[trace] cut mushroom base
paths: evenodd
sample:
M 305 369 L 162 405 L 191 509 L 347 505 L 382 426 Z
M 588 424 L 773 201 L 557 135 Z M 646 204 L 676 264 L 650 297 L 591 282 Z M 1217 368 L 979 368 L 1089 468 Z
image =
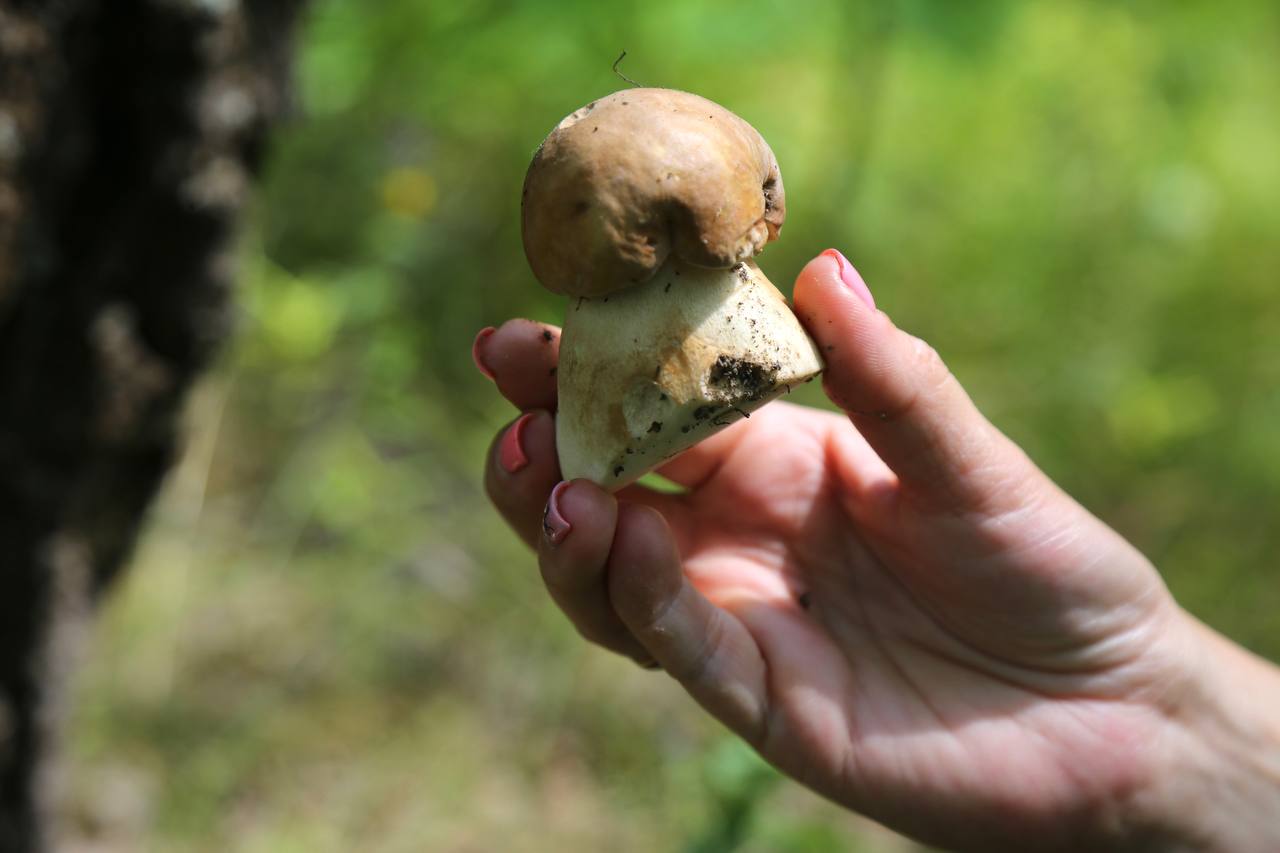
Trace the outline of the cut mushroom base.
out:
M 822 371 L 822 358 L 779 292 L 751 260 L 727 269 L 705 269 L 671 259 L 648 282 L 605 297 L 575 299 L 569 305 L 560 348 L 557 442 L 563 479 L 586 478 L 614 491 Z

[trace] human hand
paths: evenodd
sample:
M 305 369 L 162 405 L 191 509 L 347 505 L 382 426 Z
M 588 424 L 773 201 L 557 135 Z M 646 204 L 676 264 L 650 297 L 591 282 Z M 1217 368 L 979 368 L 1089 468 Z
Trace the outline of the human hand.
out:
M 931 348 L 894 327 L 844 258 L 826 252 L 806 266 L 795 286 L 795 309 L 828 359 L 824 388 L 846 417 L 777 402 L 703 442 L 658 470 L 687 491 L 672 495 L 633 485 L 612 496 L 588 481 L 560 484 L 554 442 L 556 329 L 518 320 L 477 339 L 478 362 L 491 370 L 502 393 L 527 414 L 499 435 L 489 455 L 485 485 L 498 510 L 537 552 L 549 593 L 587 639 L 642 662 L 656 662 L 706 708 L 782 770 L 816 791 L 914 837 L 947 847 L 1065 849 L 1191 844 L 1189 779 L 1192 708 L 1206 706 L 1204 671 L 1223 659 L 1205 631 L 1180 610 L 1146 558 L 1065 494 L 980 414 Z

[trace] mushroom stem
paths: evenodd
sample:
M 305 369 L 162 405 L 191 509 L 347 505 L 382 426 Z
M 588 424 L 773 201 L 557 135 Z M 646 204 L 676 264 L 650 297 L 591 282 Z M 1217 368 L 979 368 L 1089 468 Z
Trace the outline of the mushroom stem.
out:
M 557 442 L 563 478 L 587 478 L 613 491 L 751 412 L 790 388 L 811 379 L 823 369 L 822 358 L 779 292 L 750 259 L 725 270 L 696 267 L 672 258 L 647 282 L 604 297 L 573 299 L 569 305 L 560 348 Z

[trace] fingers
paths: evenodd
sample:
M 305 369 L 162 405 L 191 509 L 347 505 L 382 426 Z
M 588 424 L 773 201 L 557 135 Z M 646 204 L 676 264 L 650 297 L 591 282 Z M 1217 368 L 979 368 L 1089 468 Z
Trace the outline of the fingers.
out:
M 884 312 L 877 311 L 865 285 L 854 268 L 838 253 L 830 250 L 809 263 L 798 277 L 794 293 L 795 311 L 816 341 L 828 362 L 823 384 L 830 399 L 843 408 L 872 447 L 899 478 L 904 489 L 918 498 L 950 506 L 984 504 L 1008 495 L 1011 484 L 1022 486 L 1042 476 L 1026 456 L 979 413 L 971 400 L 931 347 L 896 328 Z
M 484 479 L 487 494 L 502 516 L 525 542 L 536 549 L 543 527 L 544 511 L 553 488 L 562 480 L 555 445 L 555 422 L 551 414 L 541 409 L 522 414 L 503 428 L 491 443 L 487 457 Z M 660 493 L 633 483 L 620 491 L 618 497 L 675 514 L 679 508 L 680 496 Z M 687 536 L 686 523 L 680 522 L 681 534 Z
M 495 382 L 501 394 L 519 409 L 544 409 L 555 412 L 557 400 L 557 382 L 556 377 L 561 333 L 557 327 L 525 319 L 518 318 L 506 321 L 500 328 L 487 327 L 479 332 L 473 344 L 472 355 L 478 369 Z
M 552 489 L 561 479 L 557 455 L 555 451 L 554 420 L 547 411 L 536 410 L 523 414 L 498 433 L 489 450 L 484 479 L 487 494 L 500 513 L 522 539 L 532 547 L 536 546 L 541 530 L 542 510 Z
M 730 728 L 755 744 L 762 743 L 767 719 L 766 664 L 754 640 L 739 619 L 712 604 L 685 577 L 670 530 L 660 513 L 646 507 L 621 503 L 606 569 L 609 599 L 622 623 L 670 675 L 679 681 L 698 702 Z
M 547 502 L 542 535 L 538 544 L 539 564 L 544 582 L 553 599 L 578 630 L 586 639 L 644 664 L 652 662 L 653 658 L 634 638 L 615 612 L 609 599 L 606 581 L 606 566 L 615 531 L 619 505 L 613 496 L 589 481 L 578 480 L 557 485 Z

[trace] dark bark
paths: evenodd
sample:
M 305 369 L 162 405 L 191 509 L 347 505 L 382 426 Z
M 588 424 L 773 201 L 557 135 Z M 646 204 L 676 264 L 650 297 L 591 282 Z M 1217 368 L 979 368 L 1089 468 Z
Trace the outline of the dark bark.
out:
M 301 0 L 0 0 L 0 851 L 49 847 L 59 788 L 57 734 L 65 703 L 65 684 L 93 603 L 123 567 L 148 505 L 174 456 L 183 397 L 231 327 L 231 239 L 252 176 L 261 160 L 266 128 L 282 109 L 289 36 Z

